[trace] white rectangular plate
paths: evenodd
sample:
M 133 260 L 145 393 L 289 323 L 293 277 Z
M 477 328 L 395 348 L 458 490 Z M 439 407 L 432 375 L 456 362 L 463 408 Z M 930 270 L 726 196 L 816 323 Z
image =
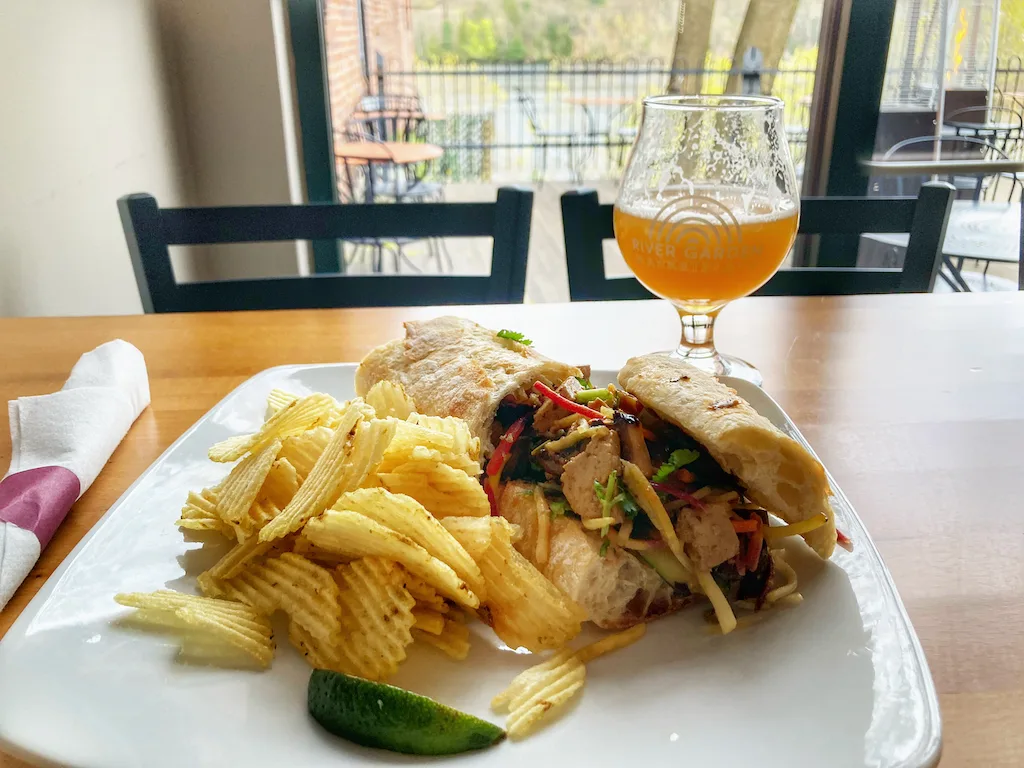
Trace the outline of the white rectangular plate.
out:
M 415 758 L 361 748 L 326 734 L 306 713 L 308 668 L 278 630 L 278 654 L 271 670 L 261 673 L 192 667 L 176 662 L 173 641 L 121 627 L 115 621 L 126 612 L 111 599 L 116 592 L 170 589 L 193 592 L 195 576 L 214 562 L 222 550 L 186 539 L 173 525 L 188 490 L 213 485 L 226 471 L 206 458 L 207 447 L 231 435 L 253 431 L 263 419 L 266 394 L 275 386 L 301 394 L 321 390 L 343 400 L 353 396 L 353 365 L 274 367 L 245 382 L 180 438 L 133 484 L 57 570 L 0 643 L 0 748 L 35 761 L 84 766 L 302 766 L 420 762 Z M 498 766 L 659 765 L 815 768 L 822 766 L 931 766 L 940 752 L 940 721 L 935 693 L 922 651 L 887 571 L 850 504 L 831 478 L 839 527 L 855 541 L 855 552 L 840 551 L 824 564 L 798 542 L 789 557 L 801 577 L 802 605 L 766 613 L 761 621 L 725 637 L 708 634 L 699 608 L 656 621 L 641 643 L 589 664 L 585 691 L 557 722 L 525 741 L 452 758 L 462 764 Z M 476 624 L 469 660 L 456 664 L 429 648 L 414 647 L 394 683 L 495 722 L 504 720 L 489 711 L 489 700 L 535 659 L 506 650 L 486 626 Z M 727 381 L 761 413 L 798 440 L 804 440 L 779 406 L 761 390 L 741 381 Z M 612 381 L 612 372 L 597 372 L 595 382 Z

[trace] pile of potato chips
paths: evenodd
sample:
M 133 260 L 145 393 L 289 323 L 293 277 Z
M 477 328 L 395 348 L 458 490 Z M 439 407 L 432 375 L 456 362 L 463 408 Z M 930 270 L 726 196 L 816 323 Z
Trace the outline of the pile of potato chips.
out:
M 464 659 L 470 650 L 467 620 L 473 615 L 490 625 L 506 645 L 537 651 L 560 648 L 578 633 L 586 613 L 556 588 L 513 547 L 517 530 L 503 519 L 489 516 L 489 503 L 480 483 L 480 445 L 463 420 L 420 415 L 400 387 L 383 381 L 362 398 L 340 403 L 325 393 L 299 397 L 275 390 L 268 399 L 268 418 L 256 433 L 231 438 L 209 449 L 213 461 L 236 462 L 220 485 L 190 493 L 176 525 L 183 529 L 218 534 L 234 543 L 216 564 L 197 578 L 202 597 L 165 593 L 118 595 L 120 603 L 138 608 L 134 621 L 183 632 L 183 651 L 208 660 L 237 662 L 239 652 L 255 666 L 268 667 L 275 651 L 268 618 L 279 611 L 288 617 L 288 639 L 312 665 L 380 681 L 394 674 L 414 641 L 429 644 L 455 659 Z

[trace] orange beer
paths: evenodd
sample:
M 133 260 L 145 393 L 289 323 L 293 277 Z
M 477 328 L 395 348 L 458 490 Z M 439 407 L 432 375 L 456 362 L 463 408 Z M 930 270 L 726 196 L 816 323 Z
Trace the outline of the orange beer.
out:
M 659 208 L 653 206 L 637 210 L 622 210 L 617 204 L 613 214 L 615 236 L 626 263 L 642 283 L 654 293 L 682 306 L 691 303 L 719 305 L 748 295 L 767 281 L 779 267 L 794 242 L 798 224 L 798 215 L 795 207 L 776 211 L 768 201 L 741 201 L 739 193 L 717 190 L 711 195 L 696 189 L 695 194 L 680 195 Z

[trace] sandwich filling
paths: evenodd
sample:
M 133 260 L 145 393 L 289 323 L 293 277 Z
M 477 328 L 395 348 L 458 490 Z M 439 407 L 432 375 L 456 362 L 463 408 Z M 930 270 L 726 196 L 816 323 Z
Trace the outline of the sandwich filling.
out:
M 522 519 L 522 511 L 508 508 L 522 500 L 524 492 L 531 494 L 537 522 L 527 557 L 535 561 L 546 557 L 551 528 L 561 518 L 575 519 L 590 536 L 599 538 L 601 557 L 635 556 L 653 568 L 680 595 L 705 594 L 721 627 L 726 633 L 737 625 L 730 602 L 755 611 L 796 593 L 796 575 L 773 546 L 781 537 L 805 533 L 825 521 L 809 520 L 794 526 L 770 526 L 768 511 L 750 500 L 737 478 L 722 469 L 702 445 L 620 387 L 593 387 L 585 375 L 566 379 L 553 389 L 540 381 L 506 396 L 498 408 L 490 438 L 494 448 L 482 477 L 493 513 Z

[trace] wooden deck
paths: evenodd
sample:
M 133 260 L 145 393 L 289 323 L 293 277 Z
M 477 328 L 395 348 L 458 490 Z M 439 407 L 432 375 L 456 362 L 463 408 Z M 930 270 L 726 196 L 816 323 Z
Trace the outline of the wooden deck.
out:
M 569 302 L 569 294 L 561 220 L 560 195 L 571 187 L 567 183 L 548 182 L 540 186 L 534 185 L 534 203 L 528 265 L 525 302 L 532 303 Z M 491 241 L 485 238 L 447 239 L 443 246 L 450 258 L 449 274 L 480 275 L 489 273 Z M 498 184 L 463 183 L 446 186 L 446 202 L 494 201 Z M 402 260 L 400 272 L 411 273 L 414 267 L 426 273 L 439 272 L 438 258 L 431 255 L 426 244 L 416 243 L 402 249 L 407 260 Z M 630 274 L 615 243 L 611 241 L 605 244 L 605 257 L 607 274 Z M 602 202 L 613 202 L 617 191 L 617 185 L 609 180 L 594 183 Z M 385 272 L 394 273 L 394 254 L 385 254 L 384 259 Z M 360 260 L 351 271 L 358 273 L 369 271 L 369 260 Z M 442 252 L 441 259 L 447 265 L 448 261 Z
M 569 294 L 561 220 L 560 195 L 572 186 L 564 182 L 547 182 L 540 186 L 534 185 L 534 203 L 525 296 L 525 303 L 569 302 Z M 432 254 L 425 243 L 414 243 L 403 248 L 404 259 L 400 261 L 400 272 L 408 274 L 417 270 L 427 273 L 445 272 L 460 275 L 483 275 L 489 273 L 491 241 L 486 238 L 446 239 L 441 254 Z M 498 184 L 460 183 L 446 186 L 446 201 L 451 202 L 494 201 Z M 631 274 L 614 240 L 604 242 L 605 273 L 611 276 Z M 587 183 L 598 191 L 601 202 L 613 202 L 617 192 L 617 183 L 608 180 Z M 989 274 L 1016 282 L 1018 269 L 1014 264 L 991 264 Z M 370 272 L 369 259 L 363 259 L 349 268 L 352 273 Z M 395 255 L 390 253 L 384 256 L 384 272 L 395 273 Z M 981 266 L 968 262 L 964 269 L 980 271 Z

